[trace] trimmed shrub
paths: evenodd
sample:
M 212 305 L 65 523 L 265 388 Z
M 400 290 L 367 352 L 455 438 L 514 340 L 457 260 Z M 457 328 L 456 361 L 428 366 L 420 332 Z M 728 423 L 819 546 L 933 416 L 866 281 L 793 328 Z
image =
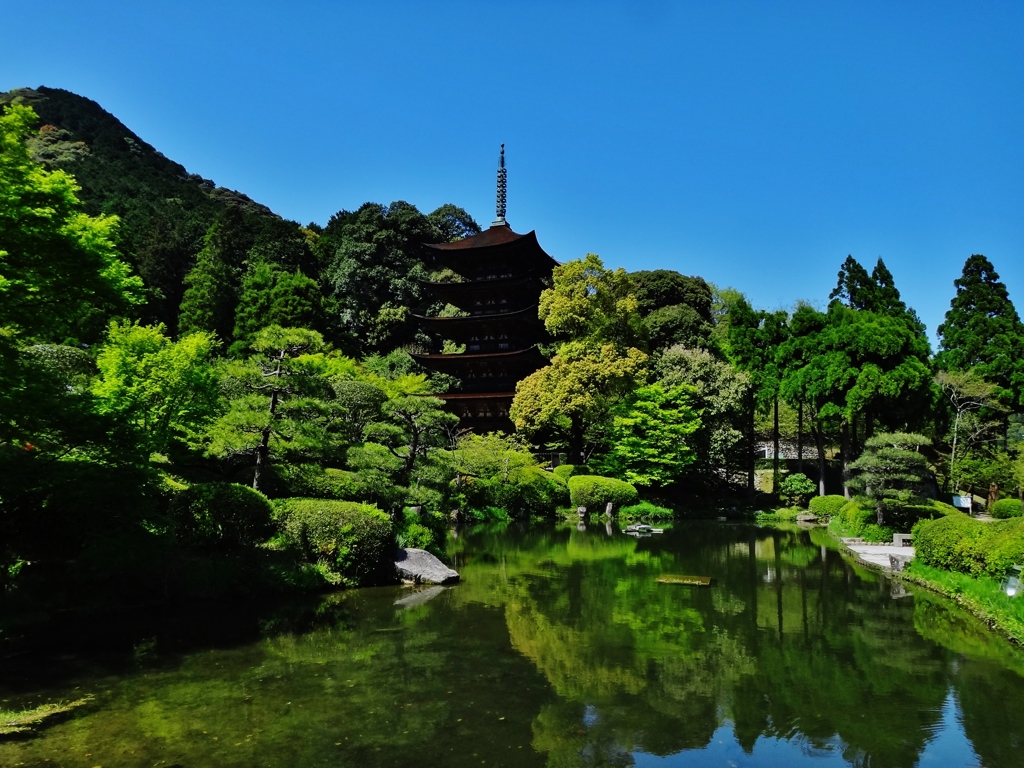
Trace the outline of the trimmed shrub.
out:
M 622 519 L 671 519 L 675 516 L 672 509 L 659 506 L 648 501 L 640 501 L 639 503 L 621 507 L 619 514 Z
M 934 567 L 976 575 L 986 574 L 1000 578 L 1010 565 L 1024 563 L 1024 518 L 987 523 L 973 519 L 963 514 L 958 514 L 921 522 L 914 527 L 914 544 L 917 556 L 926 564 Z
M 1024 504 L 1018 499 L 1007 498 L 996 501 L 993 505 L 990 511 L 991 516 L 1000 519 L 1006 519 L 1014 517 L 1020 517 L 1024 511 Z
M 273 532 L 273 508 L 265 496 L 249 487 L 232 483 L 198 483 L 174 495 L 169 506 L 169 514 L 174 523 L 177 537 L 186 544 L 197 547 L 230 551 L 254 546 L 266 540 Z
M 831 518 L 837 515 L 846 504 L 848 499 L 841 495 L 827 495 L 825 496 L 817 496 L 810 499 L 809 504 L 809 510 L 820 518 Z
M 307 563 L 324 567 L 328 580 L 355 586 L 374 582 L 387 574 L 384 564 L 394 551 L 394 531 L 390 517 L 374 506 L 352 502 L 329 500 L 291 498 L 277 501 L 275 507 L 284 543 L 299 552 Z
M 564 464 L 554 467 L 551 472 L 566 482 L 572 476 L 587 474 L 589 469 L 584 465 L 576 465 Z
M 583 506 L 595 510 L 605 507 L 609 502 L 618 507 L 635 503 L 638 497 L 638 492 L 632 484 L 620 480 L 594 475 L 577 475 L 569 478 L 568 483 L 571 504 L 576 507 Z
M 796 506 L 803 506 L 806 499 L 816 492 L 816 484 L 802 473 L 795 473 L 786 477 L 781 482 L 778 490 L 780 498 L 784 501 Z
M 566 504 L 570 498 L 565 480 L 550 472 L 532 466 L 516 469 L 506 480 L 500 477 L 484 478 L 473 478 L 467 481 L 465 487 L 466 500 L 470 508 L 479 510 L 490 507 L 500 508 L 514 516 L 533 514 L 550 514 L 559 506 Z

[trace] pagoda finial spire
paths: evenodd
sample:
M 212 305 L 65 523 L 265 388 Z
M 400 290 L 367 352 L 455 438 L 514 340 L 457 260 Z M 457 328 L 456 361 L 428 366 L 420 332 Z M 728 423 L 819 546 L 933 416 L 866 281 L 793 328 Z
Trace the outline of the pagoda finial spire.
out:
M 506 209 L 507 181 L 507 172 L 505 168 L 504 145 L 502 142 L 500 151 L 499 166 L 497 173 L 496 220 L 492 222 L 492 226 L 508 226 L 505 219 Z

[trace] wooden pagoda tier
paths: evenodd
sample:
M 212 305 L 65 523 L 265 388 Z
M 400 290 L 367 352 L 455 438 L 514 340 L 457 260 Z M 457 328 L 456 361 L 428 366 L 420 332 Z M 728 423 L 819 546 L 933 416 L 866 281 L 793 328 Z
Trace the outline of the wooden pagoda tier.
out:
M 536 268 L 515 276 L 502 275 L 489 279 L 485 277 L 470 281 L 441 283 L 422 281 L 421 285 L 427 293 L 439 301 L 443 301 L 471 314 L 492 314 L 498 312 L 516 311 L 531 306 L 535 306 L 539 292 L 545 288 L 544 279 L 551 276 L 551 269 Z
M 458 378 L 462 387 L 441 395 L 450 410 L 460 416 L 461 426 L 478 432 L 514 429 L 508 414 L 517 383 L 547 363 L 537 345 L 547 340 L 547 334 L 536 312 L 540 294 L 549 282 L 557 262 L 540 247 L 534 231 L 524 235 L 513 232 L 501 217 L 498 222 L 480 234 L 452 243 L 427 246 L 437 263 L 452 270 L 462 278 L 461 282 L 423 283 L 434 300 L 449 303 L 470 314 L 460 317 L 418 317 L 421 328 L 439 338 L 466 345 L 466 352 L 459 354 L 418 354 L 413 356 L 425 367 Z
M 415 316 L 424 330 L 460 344 L 465 344 L 467 353 L 494 352 L 506 352 L 526 349 L 533 346 L 539 338 L 544 338 L 544 327 L 537 314 L 537 305 L 534 304 L 518 311 L 456 317 L 435 317 Z

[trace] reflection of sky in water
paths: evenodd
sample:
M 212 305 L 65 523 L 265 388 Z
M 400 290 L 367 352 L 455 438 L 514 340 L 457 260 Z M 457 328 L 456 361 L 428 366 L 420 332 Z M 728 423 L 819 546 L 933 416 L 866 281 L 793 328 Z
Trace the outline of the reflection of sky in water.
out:
M 960 706 L 951 687 L 943 704 L 941 724 L 933 738 L 926 743 L 918 763 L 922 768 L 933 766 L 962 766 L 966 768 L 980 765 L 980 761 L 964 731 Z M 999 706 L 999 702 L 993 702 L 993 706 Z
M 851 765 L 843 755 L 844 745 L 838 742 L 830 748 L 823 749 L 810 746 L 801 739 L 758 738 L 752 755 L 745 753 L 734 736 L 730 722 L 717 729 L 706 747 L 663 757 L 640 752 L 632 753 L 635 768 L 713 768 L 740 768 L 748 766 L 785 768 L 814 757 L 814 764 L 822 767 Z M 980 766 L 980 762 L 964 732 L 959 705 L 951 688 L 943 706 L 941 723 L 935 727 L 935 735 L 926 745 L 917 764 L 922 768 L 938 767 L 947 768 L 972 768 Z M 588 716 L 596 720 L 597 715 L 588 709 Z
M 837 743 L 833 749 L 822 749 L 810 746 L 799 739 L 790 740 L 762 737 L 758 738 L 752 755 L 745 753 L 734 736 L 731 723 L 727 723 L 717 729 L 706 747 L 663 757 L 639 752 L 633 754 L 635 768 L 655 767 L 662 768 L 684 767 L 689 768 L 738 768 L 742 766 L 756 766 L 760 768 L 787 768 L 814 757 L 816 766 L 849 766 L 849 762 L 843 757 L 843 745 Z

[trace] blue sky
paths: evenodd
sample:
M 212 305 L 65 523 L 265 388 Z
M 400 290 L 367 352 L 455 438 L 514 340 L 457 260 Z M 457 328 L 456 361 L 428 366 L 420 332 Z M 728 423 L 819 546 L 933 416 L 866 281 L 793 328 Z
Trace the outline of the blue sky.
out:
M 562 262 L 595 251 L 610 267 L 675 269 L 744 291 L 757 307 L 786 308 L 800 298 L 824 305 L 844 256 L 851 254 L 870 268 L 881 255 L 934 338 L 965 260 L 972 253 L 987 254 L 1024 311 L 1024 4 L 1017 2 L 657 2 L 605 3 L 533 2 L 248 3 L 187 0 L 121 3 L 52 1 L 4 4 L 4 42 L 0 49 L 0 89 L 44 85 L 65 88 L 96 100 L 164 154 L 219 184 L 240 190 L 292 220 L 325 222 L 334 211 L 404 198 L 426 212 L 447 201 L 463 206 L 484 226 L 494 217 L 494 174 L 499 143 L 506 142 L 509 173 L 508 220 L 517 231 L 536 229 L 542 246 Z

